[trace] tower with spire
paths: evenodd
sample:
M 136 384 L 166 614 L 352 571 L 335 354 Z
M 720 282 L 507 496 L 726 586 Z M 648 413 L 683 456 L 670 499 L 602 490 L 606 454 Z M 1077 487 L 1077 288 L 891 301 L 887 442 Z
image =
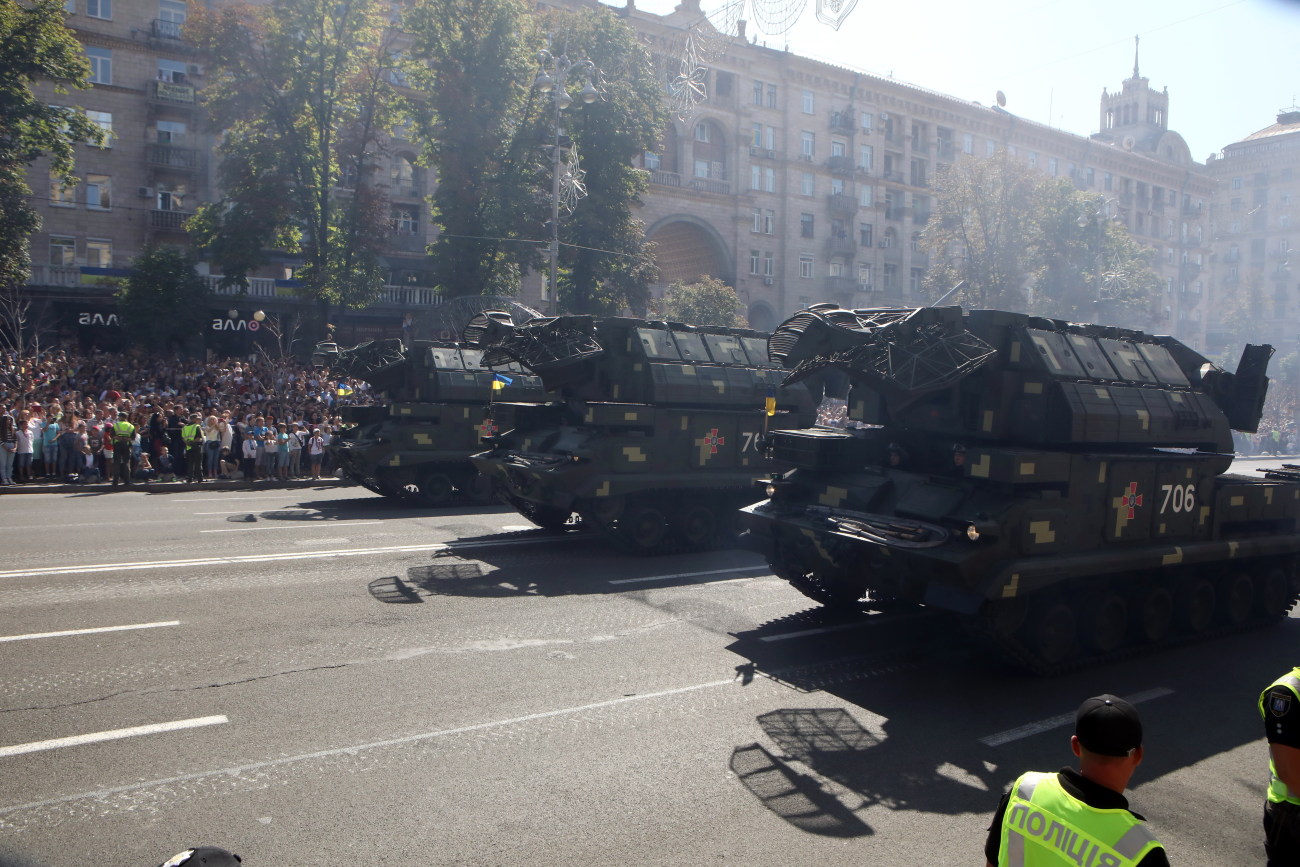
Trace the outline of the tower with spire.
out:
M 1168 90 L 1156 91 L 1149 86 L 1149 80 L 1141 76 L 1139 69 L 1139 37 L 1135 35 L 1135 51 L 1132 77 L 1124 81 L 1119 92 L 1111 93 L 1103 89 L 1100 104 L 1100 131 L 1095 137 L 1116 144 L 1132 144 L 1128 149 L 1154 154 L 1160 141 L 1168 129 Z

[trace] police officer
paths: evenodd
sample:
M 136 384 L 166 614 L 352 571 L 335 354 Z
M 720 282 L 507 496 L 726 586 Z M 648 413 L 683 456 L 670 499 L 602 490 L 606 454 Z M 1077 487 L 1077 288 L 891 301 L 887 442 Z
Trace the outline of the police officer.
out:
M 128 486 L 132 486 L 131 466 L 133 451 L 132 446 L 136 428 L 123 414 L 114 412 L 110 425 L 109 435 L 113 438 L 112 486 L 116 487 L 120 480 Z
M 985 855 L 989 866 L 1010 867 L 1082 864 L 1113 867 L 1168 867 L 1165 850 L 1147 828 L 1141 816 L 1129 810 L 1123 793 L 1143 756 L 1141 722 L 1133 705 L 1109 693 L 1085 700 L 1078 709 L 1070 748 L 1079 759 L 1079 772 L 1067 767 L 1054 774 L 1029 772 L 1017 779 L 1000 803 L 986 840 Z
M 1296 667 L 1272 683 L 1262 694 L 1259 701 L 1259 710 L 1264 720 L 1270 755 L 1270 780 L 1263 822 L 1265 833 L 1265 847 L 1268 865 L 1300 865 L 1300 667 Z
M 202 453 L 204 438 L 203 428 L 200 423 L 201 417 L 199 413 L 192 413 L 188 423 L 182 427 L 181 434 L 185 449 L 187 476 L 187 482 L 201 482 L 203 478 L 203 458 Z

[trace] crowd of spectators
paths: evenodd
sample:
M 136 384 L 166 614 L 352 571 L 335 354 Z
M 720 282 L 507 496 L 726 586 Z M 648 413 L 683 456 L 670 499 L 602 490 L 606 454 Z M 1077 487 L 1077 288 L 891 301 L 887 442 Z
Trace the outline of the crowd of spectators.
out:
M 6 355 L 0 361 L 0 484 L 8 485 L 47 480 L 80 481 L 104 480 L 110 476 L 115 445 L 108 429 L 114 414 L 135 426 L 130 474 L 138 480 L 243 478 L 247 480 L 319 476 L 331 470 L 326 447 L 340 428 L 339 407 L 373 403 L 367 382 L 330 376 L 329 371 L 288 359 L 226 359 L 207 361 L 93 351 L 88 356 L 57 349 L 37 356 Z M 203 445 L 187 449 L 182 436 L 186 425 L 199 424 Z

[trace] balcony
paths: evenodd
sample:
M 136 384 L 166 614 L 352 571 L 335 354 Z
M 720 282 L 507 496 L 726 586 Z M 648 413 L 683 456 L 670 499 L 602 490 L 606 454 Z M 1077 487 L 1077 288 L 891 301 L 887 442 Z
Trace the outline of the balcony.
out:
M 154 167 L 190 171 L 195 171 L 198 167 L 198 150 L 191 148 L 179 147 L 166 144 L 149 144 L 146 149 L 146 160 L 147 164 Z
M 837 296 L 846 296 L 850 295 L 858 290 L 858 284 L 855 278 L 844 276 L 831 276 L 826 278 L 825 289 L 828 295 Z
M 850 215 L 856 213 L 858 209 L 858 203 L 851 195 L 844 193 L 834 193 L 829 195 L 828 200 L 828 208 L 832 213 L 846 214 Z
M 905 182 L 904 175 L 899 171 L 887 171 L 882 174 L 884 180 L 901 184 Z
M 150 228 L 156 231 L 186 233 L 185 222 L 194 215 L 192 213 L 172 210 L 162 210 L 154 209 L 150 212 Z
M 826 168 L 831 172 L 838 175 L 852 175 L 854 170 L 853 159 L 846 155 L 834 155 L 829 157 L 826 162 Z
M 1202 211 L 1202 206 L 1198 204 L 1189 203 L 1183 204 L 1181 212 L 1183 216 L 1194 217 L 1199 217 Z
M 680 174 L 672 172 L 659 171 L 650 171 L 650 181 L 652 184 L 665 186 L 678 187 L 682 187 L 682 179 Z
M 851 256 L 855 254 L 857 249 L 857 245 L 856 240 L 846 234 L 840 237 L 832 237 L 827 239 L 825 248 L 829 254 Z
M 941 139 L 937 141 L 936 152 L 937 158 L 951 162 L 954 158 L 954 144 L 949 140 Z
M 149 86 L 147 90 L 148 99 L 155 104 L 166 105 L 173 105 L 188 108 L 194 107 L 196 103 L 195 89 L 192 85 L 154 80 L 149 82 Z
M 829 130 L 847 135 L 852 135 L 856 130 L 856 114 L 850 109 L 846 109 L 842 111 L 834 111 L 830 113 Z
M 167 40 L 180 42 L 182 38 L 183 22 L 170 21 L 159 19 L 153 19 L 149 31 L 149 38 L 155 40 Z
M 929 142 L 923 139 L 913 138 L 911 142 L 912 146 L 912 153 L 919 155 L 928 155 L 931 149 Z
M 928 223 L 931 217 L 931 212 L 928 210 L 915 210 L 912 217 L 914 225 L 924 225 Z
M 693 177 L 689 180 L 686 186 L 693 191 L 722 195 L 730 195 L 730 183 L 726 181 L 704 178 Z

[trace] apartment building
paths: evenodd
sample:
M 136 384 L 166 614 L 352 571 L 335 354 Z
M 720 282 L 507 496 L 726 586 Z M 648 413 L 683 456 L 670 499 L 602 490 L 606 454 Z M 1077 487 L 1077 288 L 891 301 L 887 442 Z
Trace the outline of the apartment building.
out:
M 1211 272 L 1213 309 L 1226 310 L 1241 303 L 1251 306 L 1260 330 L 1254 342 L 1270 342 L 1283 354 L 1295 350 L 1300 339 L 1300 270 L 1294 270 L 1290 258 L 1300 246 L 1300 145 L 1300 109 L 1292 108 L 1279 113 L 1275 123 L 1226 147 L 1206 164 L 1207 173 L 1219 183 L 1210 214 L 1215 250 Z M 1229 337 L 1211 324 L 1207 336 L 1212 349 L 1224 349 Z
M 1169 94 L 1155 91 L 1136 69 L 1116 93 L 1102 91 L 1097 134 L 1077 136 L 1016 115 L 996 105 L 979 105 L 896 80 L 828 64 L 751 43 L 743 35 L 710 34 L 718 49 L 704 76 L 707 98 L 685 117 L 674 116 L 658 149 L 641 157 L 651 185 L 639 212 L 656 247 L 662 286 L 708 273 L 736 286 L 752 326 L 767 330 L 806 305 L 826 300 L 855 307 L 915 303 L 929 262 L 917 243 L 935 205 L 932 181 L 938 171 L 958 158 L 1004 153 L 1095 194 L 1097 206 L 1152 248 L 1154 265 L 1164 279 L 1163 325 L 1195 347 L 1204 342 L 1202 269 L 1210 254 L 1209 211 L 1216 181 L 1169 126 Z M 69 20 L 92 60 L 92 90 L 59 98 L 85 107 L 112 136 L 107 146 L 79 148 L 76 189 L 54 189 L 46 166 L 34 165 L 31 176 L 45 226 L 33 240 L 33 287 L 56 302 L 58 319 L 99 344 L 110 318 L 112 284 L 151 239 L 185 244 L 184 219 L 214 194 L 214 135 L 203 126 L 195 91 L 203 82 L 203 65 L 180 38 L 186 7 L 180 0 L 68 0 Z M 430 182 L 410 151 L 394 147 L 389 179 L 393 205 L 389 259 L 392 277 L 379 304 L 345 321 L 340 339 L 396 334 L 403 312 L 431 307 L 439 300 L 423 275 L 424 248 L 433 238 L 426 201 Z M 248 298 L 215 299 L 212 331 L 238 336 L 259 307 L 293 308 L 293 259 L 286 257 L 253 281 Z M 630 1 L 617 11 L 640 33 L 657 65 L 671 70 L 691 28 L 706 26 L 697 0 L 688 0 L 667 16 L 642 12 Z M 545 310 L 540 274 L 526 276 L 519 300 Z M 597 0 L 561 0 L 567 6 L 596 8 Z
M 1169 94 L 1153 90 L 1137 68 L 1116 93 L 1102 91 L 1097 134 L 1077 136 L 991 106 L 975 104 L 907 83 L 823 63 L 747 42 L 741 35 L 730 39 L 707 73 L 708 97 L 688 119 L 674 119 L 658 152 L 644 155 L 652 186 L 641 214 L 656 245 L 664 284 L 706 272 L 734 283 L 754 328 L 769 329 L 806 304 L 829 300 L 847 306 L 914 304 L 929 262 L 917 242 L 935 206 L 933 179 L 944 166 L 963 156 L 989 156 L 1002 151 L 1049 175 L 1069 178 L 1080 190 L 1096 193 L 1097 209 L 1122 222 L 1153 251 L 1153 265 L 1163 279 L 1162 325 L 1194 346 L 1204 341 L 1202 268 L 1209 256 L 1208 213 L 1215 182 L 1169 125 Z M 688 0 L 667 16 L 654 16 L 627 5 L 622 14 L 642 33 L 652 54 L 671 52 L 702 19 L 697 1 Z

